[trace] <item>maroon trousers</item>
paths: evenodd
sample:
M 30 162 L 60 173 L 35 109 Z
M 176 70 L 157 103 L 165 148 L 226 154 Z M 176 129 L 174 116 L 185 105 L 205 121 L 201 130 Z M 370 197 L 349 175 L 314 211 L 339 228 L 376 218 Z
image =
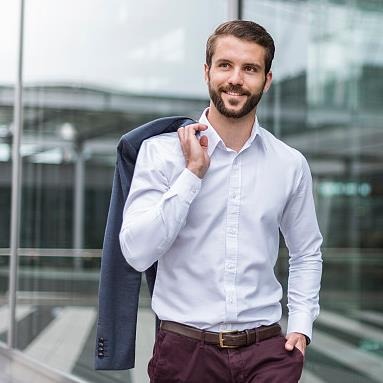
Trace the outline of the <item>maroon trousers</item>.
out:
M 148 365 L 148 372 L 151 383 L 289 383 L 297 383 L 302 373 L 304 358 L 302 353 L 296 348 L 290 352 L 285 350 L 285 339 L 283 335 L 279 335 L 248 346 L 232 349 L 225 349 L 164 330 L 159 330 L 154 347 L 153 356 Z

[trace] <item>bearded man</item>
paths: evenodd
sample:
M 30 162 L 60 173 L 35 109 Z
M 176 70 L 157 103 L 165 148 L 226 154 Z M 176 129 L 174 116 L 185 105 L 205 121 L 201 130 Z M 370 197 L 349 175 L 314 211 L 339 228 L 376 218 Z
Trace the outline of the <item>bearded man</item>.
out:
M 275 51 L 273 39 L 263 27 L 251 21 L 231 21 L 220 25 L 208 39 L 204 72 L 210 96 L 210 106 L 203 112 L 199 122 L 179 129 L 177 133 L 167 133 L 145 140 L 140 149 L 129 195 L 124 208 L 120 240 L 121 249 L 127 262 L 138 271 L 144 271 L 158 260 L 157 274 L 152 299 L 152 308 L 161 321 L 148 371 L 152 383 L 191 382 L 297 383 L 303 368 L 305 349 L 312 336 L 312 325 L 319 312 L 318 299 L 322 267 L 321 247 L 322 237 L 318 227 L 313 199 L 311 173 L 306 160 L 301 153 L 285 144 L 259 125 L 256 113 L 262 94 L 268 90 L 272 81 L 271 66 Z M 279 229 L 283 235 L 289 251 L 288 314 L 287 335 L 283 336 L 280 329 L 282 288 L 274 273 L 279 247 Z

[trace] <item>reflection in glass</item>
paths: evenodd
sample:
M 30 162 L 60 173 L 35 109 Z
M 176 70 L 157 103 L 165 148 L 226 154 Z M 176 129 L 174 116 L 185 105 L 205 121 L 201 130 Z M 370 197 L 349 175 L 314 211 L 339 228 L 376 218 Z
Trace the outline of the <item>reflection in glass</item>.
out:
M 26 4 L 25 22 L 24 131 L 21 151 L 23 160 L 22 213 L 18 301 L 17 347 L 26 355 L 60 371 L 77 375 L 92 382 L 146 382 L 146 365 L 151 354 L 154 337 L 154 318 L 150 308 L 149 294 L 144 281 L 141 293 L 137 340 L 136 368 L 132 371 L 97 372 L 93 370 L 97 296 L 101 250 L 116 157 L 116 146 L 121 135 L 149 120 L 167 115 L 187 115 L 196 118 L 207 104 L 207 94 L 203 80 L 204 45 L 213 28 L 224 19 L 227 3 L 219 0 L 186 2 L 170 0 L 136 2 L 116 0 L 95 2 L 91 0 L 70 1 L 29 0 Z
M 321 297 L 321 313 L 315 324 L 314 339 L 308 353 L 303 381 L 338 382 L 382 382 L 383 331 L 383 279 L 383 222 L 381 218 L 383 209 L 382 177 L 383 161 L 383 115 L 381 106 L 383 94 L 383 45 L 377 36 L 381 34 L 383 19 L 383 3 L 374 1 L 261 1 L 244 1 L 243 17 L 258 21 L 268 29 L 277 41 L 276 61 L 273 68 L 275 81 L 260 110 L 260 123 L 285 141 L 303 152 L 308 159 L 313 173 L 317 213 L 324 240 L 324 270 Z M 287 272 L 286 250 L 282 250 L 283 256 L 278 267 L 281 278 L 285 280 Z

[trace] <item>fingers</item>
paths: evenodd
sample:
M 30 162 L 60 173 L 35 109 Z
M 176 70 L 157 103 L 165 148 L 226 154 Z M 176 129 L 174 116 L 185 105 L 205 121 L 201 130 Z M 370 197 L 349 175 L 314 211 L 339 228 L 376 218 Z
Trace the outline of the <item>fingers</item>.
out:
M 178 136 L 181 143 L 185 141 L 185 129 L 184 127 L 180 127 L 177 131 Z
M 186 157 L 185 145 L 186 145 L 185 135 L 185 131 L 184 127 L 180 127 L 177 131 L 178 136 L 181 146 L 181 148 L 185 157 Z
M 206 130 L 208 127 L 205 125 L 197 123 L 198 124 L 194 124 L 188 125 L 184 127 L 180 127 L 177 131 L 178 136 L 183 150 L 185 150 L 185 144 L 186 146 L 188 139 L 190 143 L 194 143 L 198 142 L 198 139 L 195 133 Z M 207 147 L 208 142 L 207 137 L 205 138 L 201 137 L 203 141 L 199 141 L 200 145 L 205 148 L 206 147 Z
M 194 137 L 196 133 L 200 131 L 204 131 L 208 128 L 206 125 L 197 123 L 195 124 L 191 124 L 184 127 L 180 127 L 177 131 L 179 136 L 181 135 L 181 137 L 187 137 L 192 138 L 192 134 Z
M 207 129 L 207 126 L 202 124 L 193 124 L 183 127 L 179 128 L 177 131 L 181 147 L 186 163 L 186 167 L 200 178 L 202 179 L 206 172 L 210 164 L 210 160 L 207 149 L 208 147 L 208 138 L 204 136 L 200 137 L 197 136 L 196 133 Z
M 185 134 L 186 138 L 190 140 L 190 142 L 196 142 L 197 139 L 196 134 L 197 133 L 203 131 L 207 129 L 207 126 L 202 124 L 192 124 L 184 127 Z
M 199 131 L 204 131 L 208 128 L 207 125 L 202 124 L 198 123 L 196 123 L 194 124 L 187 125 L 183 128 L 187 131 L 192 131 L 193 135 L 194 134 Z

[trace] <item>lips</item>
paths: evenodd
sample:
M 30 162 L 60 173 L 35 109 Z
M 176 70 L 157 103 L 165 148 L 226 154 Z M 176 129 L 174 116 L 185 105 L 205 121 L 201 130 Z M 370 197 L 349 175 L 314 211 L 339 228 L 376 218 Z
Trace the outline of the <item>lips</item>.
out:
M 238 93 L 225 91 L 223 92 L 231 96 L 243 96 L 246 94 L 240 93 Z
M 250 95 L 249 92 L 245 91 L 242 87 L 236 86 L 230 86 L 226 87 L 223 87 L 219 90 L 222 92 L 228 95 L 233 97 L 248 96 Z

